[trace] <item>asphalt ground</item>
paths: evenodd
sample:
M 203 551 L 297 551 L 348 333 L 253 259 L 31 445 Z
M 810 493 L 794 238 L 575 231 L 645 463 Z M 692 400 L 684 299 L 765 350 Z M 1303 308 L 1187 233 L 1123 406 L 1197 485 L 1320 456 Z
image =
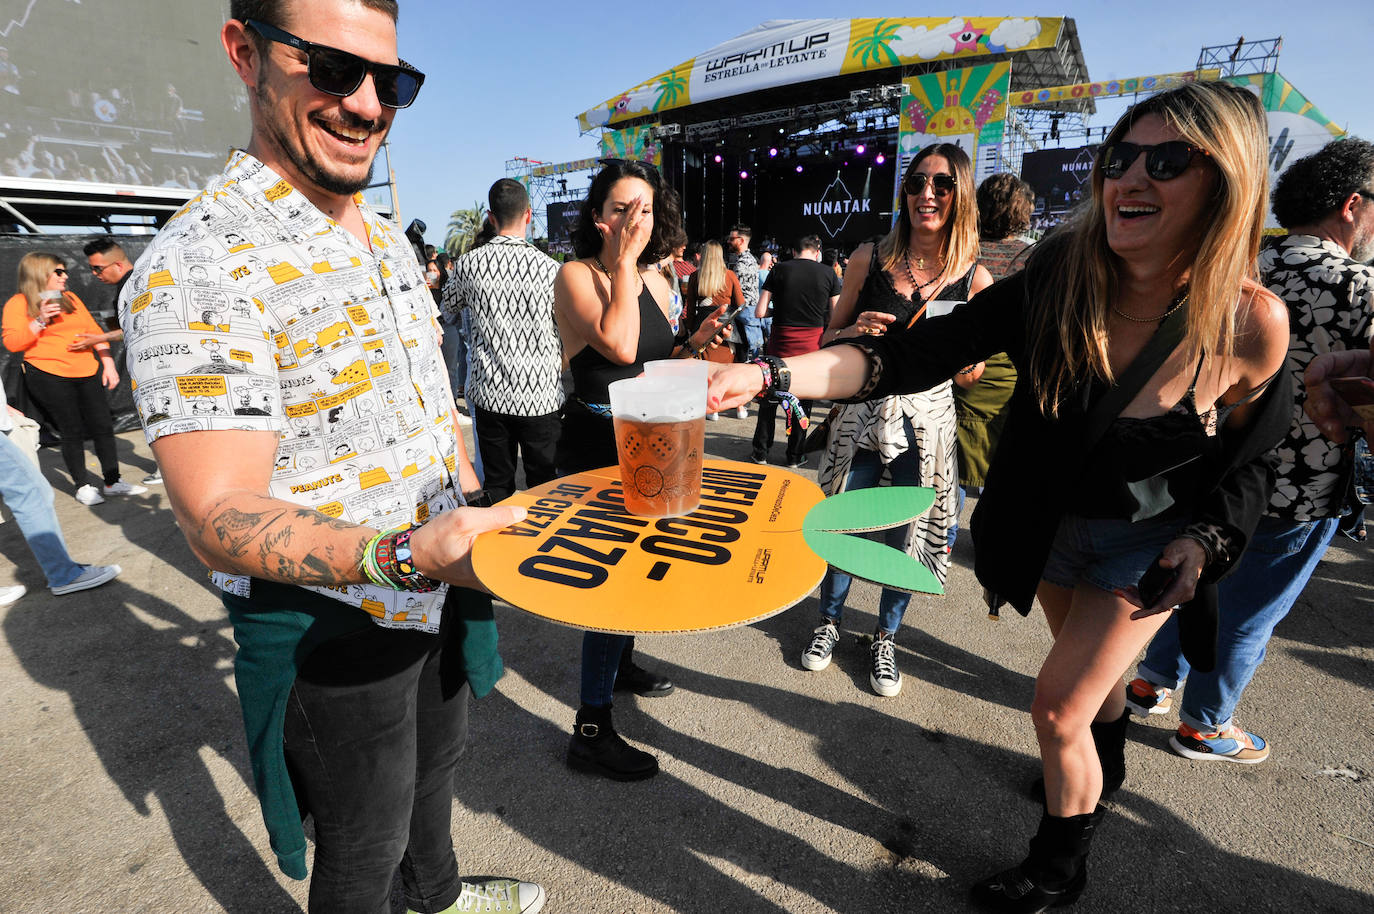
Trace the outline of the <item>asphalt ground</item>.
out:
M 617 725 L 628 738 L 659 756 L 662 772 L 648 782 L 617 784 L 570 771 L 562 763 L 577 699 L 579 633 L 507 607 L 497 608 L 507 674 L 491 696 L 472 705 L 470 738 L 455 793 L 454 838 L 464 874 L 507 874 L 542 882 L 558 914 L 690 912 L 959 912 L 970 882 L 1021 859 L 1040 812 L 1025 790 L 1039 770 L 1029 708 L 1035 673 L 1051 641 L 1041 615 L 987 620 L 970 568 L 972 549 L 961 532 L 946 597 L 915 597 L 897 643 L 905 689 L 894 699 L 879 698 L 868 687 L 867 650 L 856 640 L 875 626 L 876 588 L 856 582 L 835 662 L 825 672 L 806 672 L 798 660 L 817 615 L 815 597 L 757 625 L 704 635 L 639 638 L 640 659 L 678 683 L 670 697 L 617 699 Z M 291 912 L 303 908 L 307 888 L 277 871 L 255 800 L 231 669 L 235 644 L 221 604 L 175 526 L 161 488 L 89 509 L 74 502 L 56 452 L 41 453 L 71 550 L 78 561 L 121 564 L 123 576 L 98 590 L 54 598 L 12 522 L 0 526 L 0 583 L 24 582 L 31 593 L 0 613 L 0 912 Z M 1272 742 L 1271 760 L 1256 766 L 1186 761 L 1167 748 L 1174 715 L 1134 723 L 1128 733 L 1128 780 L 1096 838 L 1081 912 L 1368 912 L 1374 909 L 1374 570 L 1366 548 L 1340 540 L 1274 637 L 1237 720 Z M 711 455 L 745 460 L 753 417 L 707 425 Z M 153 465 L 140 434 L 118 440 L 127 479 L 140 479 Z

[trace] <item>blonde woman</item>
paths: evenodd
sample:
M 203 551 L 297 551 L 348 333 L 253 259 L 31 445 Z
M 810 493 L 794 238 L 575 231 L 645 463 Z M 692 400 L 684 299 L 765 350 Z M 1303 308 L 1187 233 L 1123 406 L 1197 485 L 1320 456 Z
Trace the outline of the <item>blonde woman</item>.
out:
M 969 158 L 958 146 L 937 143 L 920 151 L 906 170 L 897 220 L 891 232 L 877 243 L 861 245 L 851 257 L 848 275 L 823 340 L 904 335 L 939 313 L 945 313 L 992 283 L 987 271 L 978 264 L 977 212 Z M 924 563 L 943 583 L 948 569 L 947 540 L 958 515 L 958 478 L 956 412 L 950 380 L 928 390 L 843 405 L 830 423 L 826 450 L 817 477 L 826 494 L 877 486 L 886 475 L 892 484 L 928 486 L 936 490 L 936 502 L 924 516 L 905 526 L 882 532 L 883 540 Z M 880 596 L 877 625 L 870 651 L 870 686 L 883 697 L 896 696 L 903 687 L 893 642 L 912 594 L 884 587 Z M 800 659 L 805 670 L 822 670 L 830 664 L 852 578 L 833 567 L 827 570 L 820 592 L 820 619 Z M 978 365 L 955 378 L 973 384 Z
M 699 246 L 700 266 L 688 279 L 686 298 L 688 319 L 684 320 L 684 333 L 696 332 L 702 322 L 716 313 L 722 305 L 731 311 L 743 306 L 745 301 L 738 275 L 726 267 L 722 246 L 717 241 L 708 241 Z M 733 345 L 721 345 L 705 353 L 705 357 L 711 361 L 728 363 L 735 360 L 735 349 Z M 747 406 L 736 411 L 737 418 L 747 418 Z M 744 341 L 743 332 L 733 332 L 732 339 Z M 718 419 L 718 413 L 712 412 L 705 417 L 712 422 Z
M 1063 230 L 1033 248 L 1026 270 L 996 284 L 962 308 L 900 338 L 867 337 L 789 361 L 784 379 L 797 397 L 864 398 L 930 387 L 960 367 L 1005 350 L 1019 369 L 1008 422 L 973 519 L 976 573 L 993 607 L 1007 601 L 1024 615 L 1038 596 L 1056 641 L 1038 675 L 1031 712 L 1044 766 L 1045 811 L 1022 863 L 975 884 L 972 899 L 986 910 L 1030 912 L 1072 903 L 1083 892 L 1091 837 L 1103 813 L 1098 801 L 1124 774 L 1125 709 L 1122 675 L 1175 606 L 1188 621 L 1215 609 L 1215 582 L 1236 563 L 1266 501 L 1273 477 L 1263 456 L 1288 430 L 1292 388 L 1283 366 L 1289 335 L 1286 308 L 1257 282 L 1256 259 L 1265 216 L 1267 131 L 1264 112 L 1255 95 L 1225 83 L 1195 83 L 1151 97 L 1128 111 L 1103 141 L 1092 175 L 1092 195 Z M 723 409 L 779 382 L 753 366 L 723 366 L 714 370 L 709 403 Z M 1143 596 L 1135 585 L 1160 581 Z
M 9 351 L 23 354 L 25 387 L 30 397 L 51 416 L 60 434 L 63 460 L 73 479 L 77 501 L 89 506 L 104 502 L 104 496 L 145 493 L 146 488 L 121 481 L 109 405 L 102 387 L 113 391 L 120 379 L 107 343 L 97 343 L 92 349 L 82 348 L 78 336 L 104 334 L 79 298 L 67 289 L 68 273 L 61 259 L 50 253 L 30 252 L 18 262 L 18 292 L 5 304 L 3 314 L 3 344 Z M 85 464 L 83 441 L 91 437 L 104 479 L 101 486 L 92 485 Z

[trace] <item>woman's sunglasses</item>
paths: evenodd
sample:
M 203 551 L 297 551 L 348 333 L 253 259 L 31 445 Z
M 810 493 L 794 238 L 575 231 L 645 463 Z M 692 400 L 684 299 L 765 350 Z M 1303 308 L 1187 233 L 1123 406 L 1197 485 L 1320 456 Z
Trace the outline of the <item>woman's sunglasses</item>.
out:
M 1153 145 L 1143 145 L 1122 141 L 1102 146 L 1098 156 L 1103 177 L 1110 179 L 1120 179 L 1143 151 L 1146 155 L 1145 169 L 1148 176 L 1155 180 L 1167 181 L 1177 177 L 1187 169 L 1194 155 L 1210 155 L 1206 150 L 1180 140 L 1176 140 Z
M 928 183 L 932 185 L 934 196 L 939 197 L 946 197 L 955 189 L 957 182 L 953 175 L 941 173 L 930 175 L 923 173 L 913 173 L 907 177 L 904 187 L 906 193 L 914 196 L 923 193 Z
M 298 49 L 307 55 L 308 79 L 314 88 L 329 95 L 347 97 L 358 91 L 369 71 L 373 74 L 378 101 L 384 106 L 395 109 L 406 108 L 413 103 L 425 78 L 424 74 L 403 61 L 398 65 L 373 63 L 349 52 L 306 41 L 290 33 L 255 19 L 247 19 L 244 24 L 266 39 Z

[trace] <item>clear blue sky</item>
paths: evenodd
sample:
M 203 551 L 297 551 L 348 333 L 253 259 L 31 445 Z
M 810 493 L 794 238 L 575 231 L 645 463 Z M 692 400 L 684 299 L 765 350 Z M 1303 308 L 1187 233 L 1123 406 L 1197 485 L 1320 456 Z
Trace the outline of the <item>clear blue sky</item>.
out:
M 767 19 L 918 14 L 910 5 L 887 0 L 858 7 L 848 2 L 809 0 L 606 5 L 528 0 L 514 3 L 443 0 L 407 0 L 401 3 L 400 54 L 428 74 L 417 104 L 398 114 L 391 137 L 403 221 L 418 217 L 428 224 L 427 240 L 439 244 L 451 211 L 485 198 L 488 185 L 505 174 L 504 161 L 519 156 L 558 163 L 599 154 L 594 136 L 579 136 L 575 115 Z M 1106 3 L 1061 0 L 1038 7 L 1017 4 L 998 9 L 925 8 L 924 15 L 1064 15 L 1075 19 L 1090 77 L 1100 80 L 1192 69 L 1201 47 L 1283 36 L 1278 70 L 1329 118 L 1357 135 L 1374 140 L 1374 113 L 1369 102 L 1370 56 L 1374 54 L 1374 3 L 1367 0 L 1320 0 L 1303 4 L 1265 0 Z M 1121 107 L 1102 105 L 1093 125 L 1112 123 Z

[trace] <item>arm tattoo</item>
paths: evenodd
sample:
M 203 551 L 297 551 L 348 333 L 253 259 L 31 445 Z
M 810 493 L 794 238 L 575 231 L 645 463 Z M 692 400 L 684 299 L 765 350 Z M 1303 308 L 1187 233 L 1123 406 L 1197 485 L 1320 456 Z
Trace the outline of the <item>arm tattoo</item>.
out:
M 321 526 L 333 531 L 357 531 L 358 526 L 306 508 L 287 509 L 273 507 L 261 512 L 249 513 L 230 507 L 213 516 L 207 526 L 212 528 L 220 546 L 227 555 L 238 560 L 242 571 L 271 579 L 301 585 L 325 585 L 341 583 L 354 574 L 360 565 L 366 541 L 345 550 L 334 542 L 312 543 L 313 531 Z M 256 549 L 256 562 L 249 558 Z

